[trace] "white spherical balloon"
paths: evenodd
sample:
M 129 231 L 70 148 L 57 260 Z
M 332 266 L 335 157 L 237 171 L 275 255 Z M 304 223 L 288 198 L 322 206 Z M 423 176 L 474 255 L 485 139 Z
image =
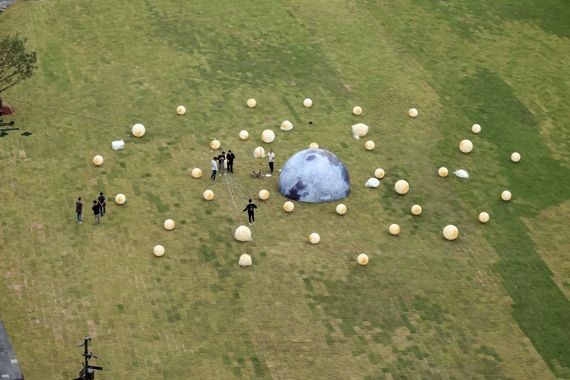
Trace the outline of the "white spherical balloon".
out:
M 400 226 L 397 224 L 391 224 L 389 227 L 389 233 L 394 236 L 399 235 L 400 231 Z
M 242 140 L 247 140 L 249 136 L 249 135 L 248 131 L 244 130 L 241 130 L 239 133 L 239 138 Z
M 266 143 L 270 143 L 274 141 L 275 139 L 275 134 L 272 130 L 268 129 L 267 129 L 262 132 L 261 137 L 262 141 Z
M 176 110 L 177 114 L 180 115 L 185 115 L 186 113 L 186 107 L 182 105 L 179 105 Z
M 155 256 L 160 257 L 164 255 L 165 253 L 165 248 L 161 245 L 156 245 L 153 250 L 153 252 Z
M 166 230 L 170 231 L 175 229 L 175 224 L 174 220 L 170 219 L 166 219 L 163 225 Z
M 401 195 L 408 193 L 409 189 L 409 183 L 405 180 L 401 179 L 403 180 L 399 180 L 396 182 L 394 187 L 396 192 Z
M 345 204 L 338 204 L 336 207 L 336 213 L 340 215 L 342 215 L 346 214 L 347 210 L 347 208 Z
M 210 201 L 214 199 L 214 192 L 212 190 L 208 189 L 209 190 L 205 190 L 203 194 L 203 198 L 208 201 Z
M 306 98 L 305 100 L 304 98 L 303 105 L 308 108 L 313 106 L 313 102 L 310 98 Z
M 265 156 L 265 151 L 263 147 L 258 147 L 254 149 L 253 156 L 256 158 L 264 158 Z
M 520 162 L 521 158 L 521 157 L 520 153 L 516 152 L 513 152 L 511 155 L 511 161 L 515 162 L 516 163 Z
M 409 109 L 409 116 L 413 118 L 417 117 L 419 113 L 417 109 L 416 108 L 413 108 Z
M 370 151 L 374 149 L 375 148 L 375 144 L 374 141 L 370 140 L 369 140 L 365 142 L 365 146 L 364 144 L 366 150 Z
M 192 177 L 198 179 L 196 178 L 200 178 L 202 175 L 203 174 L 201 169 L 199 168 L 194 168 L 191 173 Z
M 489 221 L 490 217 L 490 215 L 486 212 L 481 212 L 478 217 L 479 221 L 482 223 L 487 223 Z
M 362 114 L 362 108 L 360 106 L 356 106 L 354 107 L 353 108 L 352 113 L 357 116 Z
M 459 145 L 460 151 L 467 154 L 473 151 L 473 144 L 470 140 L 466 139 L 465 139 L 461 141 Z
M 441 177 L 447 177 L 449 172 L 448 173 L 448 169 L 445 167 L 440 167 L 438 170 L 438 175 Z
M 234 237 L 237 241 L 241 241 L 244 242 L 248 241 L 252 241 L 252 234 L 250 228 L 244 225 L 240 226 L 235 230 Z
M 256 100 L 252 98 L 251 98 L 247 100 L 247 105 L 249 108 L 253 108 L 256 107 Z
M 126 196 L 123 194 L 117 194 L 115 197 L 115 202 L 120 205 L 124 205 L 122 204 L 126 203 Z
M 311 233 L 309 236 L 309 240 L 311 244 L 318 244 L 320 241 L 320 235 L 317 233 Z
M 473 124 L 471 129 L 474 134 L 479 134 L 481 131 L 481 126 L 478 124 Z
M 512 195 L 510 191 L 506 190 L 501 193 L 501 199 L 504 201 L 510 201 L 512 197 Z
M 260 191 L 258 195 L 261 200 L 265 200 L 269 199 L 270 194 L 268 190 L 263 189 L 263 190 Z
M 289 131 L 293 129 L 293 124 L 288 120 L 286 120 L 281 123 L 280 129 L 284 131 Z
M 219 140 L 215 139 L 211 141 L 210 144 L 211 149 L 216 150 L 220 149 L 221 145 L 221 142 Z
M 104 160 L 102 156 L 100 155 L 95 155 L 93 159 L 93 164 L 97 166 L 101 166 L 103 164 Z
M 238 264 L 239 266 L 243 267 L 247 267 L 252 265 L 252 259 L 250 255 L 246 254 L 242 254 L 239 259 Z
M 289 213 L 294 211 L 294 203 L 290 201 L 286 201 L 283 206 L 284 211 Z
M 358 264 L 362 266 L 366 266 L 367 265 L 369 261 L 369 256 L 363 253 L 358 255 L 357 260 Z
M 381 168 L 377 168 L 374 173 L 375 177 L 379 179 L 380 179 L 384 178 L 385 174 L 385 171 Z
M 145 128 L 143 124 L 134 124 L 132 128 L 132 135 L 136 137 L 140 137 L 144 136 L 145 132 L 146 132 Z
M 416 204 L 411 207 L 411 213 L 416 216 L 418 216 L 422 214 L 422 210 L 423 211 L 421 206 Z
M 310 143 L 309 148 L 310 149 L 319 149 L 319 144 L 315 142 L 311 142 L 313 143 Z
M 454 225 L 446 225 L 443 230 L 443 234 L 444 238 L 451 241 L 451 240 L 455 240 L 459 236 L 459 232 L 458 228 Z
M 358 139 L 367 135 L 369 131 L 369 126 L 365 124 L 361 123 L 359 123 L 352 126 L 352 130 L 353 136 L 354 138 Z

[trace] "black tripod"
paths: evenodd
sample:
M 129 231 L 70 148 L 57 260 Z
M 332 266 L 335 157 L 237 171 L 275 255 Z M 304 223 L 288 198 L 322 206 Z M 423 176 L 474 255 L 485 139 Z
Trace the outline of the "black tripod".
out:
M 93 353 L 88 351 L 88 344 L 91 339 L 88 335 L 84 339 L 83 343 L 77 345 L 77 347 L 84 347 L 84 353 L 81 355 L 84 356 L 84 365 L 82 369 L 79 374 L 79 377 L 73 380 L 95 380 L 95 370 L 103 370 L 103 367 L 90 365 L 89 365 L 88 361 L 92 358 L 98 359 Z

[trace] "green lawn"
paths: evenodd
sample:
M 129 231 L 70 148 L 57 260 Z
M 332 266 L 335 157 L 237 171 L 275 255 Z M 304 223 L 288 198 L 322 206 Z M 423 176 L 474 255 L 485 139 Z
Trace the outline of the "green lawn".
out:
M 7 100 L 17 108 L 16 131 L 0 139 L 0 311 L 27 379 L 71 379 L 80 369 L 81 357 L 75 345 L 88 333 L 104 370 L 97 379 L 188 379 L 233 378 L 322 379 L 485 378 L 545 379 L 570 376 L 570 268 L 568 261 L 570 210 L 570 65 L 570 5 L 565 1 L 298 0 L 276 1 L 99 0 L 95 1 L 22 0 L 0 15 L 0 35 L 18 31 L 27 36 L 39 59 L 36 75 L 6 93 Z M 278 169 L 289 156 L 313 142 L 336 154 L 348 167 L 352 183 L 347 216 L 335 215 L 335 204 L 297 204 L 294 213 L 284 214 L 277 176 L 253 180 L 248 173 L 258 166 L 251 153 L 259 144 L 276 151 Z M 84 225 L 74 223 L 74 201 L 78 195 L 90 202 L 100 191 L 128 196 L 124 207 L 111 204 L 99 227 L 86 209 Z M 236 153 L 235 175 L 209 182 L 210 140 L 214 138 Z M 272 192 L 269 201 L 260 201 L 252 242 L 240 244 L 232 238 L 234 229 L 248 221 L 242 207 L 263 188 Z M 377 148 L 369 153 L 351 134 L 351 124 L 366 122 Z M 439 166 L 470 171 L 470 180 L 437 177 Z M 385 169 L 386 177 L 378 190 L 363 187 L 378 166 Z M 462 233 L 456 242 L 444 241 L 440 232 L 446 224 L 456 224 Z M 399 197 L 392 188 L 400 177 L 410 181 L 410 193 Z M 142 139 L 130 137 L 130 126 L 142 122 L 148 130 Z M 459 153 L 458 142 L 469 137 L 476 147 L 470 155 Z M 270 127 L 278 136 L 272 145 L 261 143 L 260 133 Z M 253 256 L 252 268 L 240 269 L 236 263 L 243 252 Z M 158 259 L 151 254 L 155 244 L 165 245 L 167 255 Z M 355 256 L 364 252 L 370 256 L 369 266 L 358 267 Z M 394 222 L 403 228 L 400 237 L 390 236 L 386 229 Z M 480 211 L 489 211 L 492 220 L 484 226 L 476 220 Z M 169 217 L 177 222 L 176 230 L 167 233 L 161 225 Z M 125 139 L 124 151 L 111 151 L 111 140 Z M 413 218 L 409 210 L 414 203 L 422 204 L 423 215 Z M 291 133 L 278 130 L 285 118 L 295 124 Z M 319 246 L 307 243 L 311 231 L 322 235 Z M 106 163 L 98 168 L 90 163 L 95 154 L 103 155 Z M 216 200 L 204 202 L 202 192 L 211 187 Z M 195 166 L 205 171 L 201 180 L 189 176 Z M 509 204 L 498 197 L 507 188 L 514 198 Z M 522 153 L 519 165 L 508 160 L 513 150 Z M 240 142 L 237 132 L 248 129 L 251 139 Z M 481 135 L 469 131 L 473 122 L 483 125 Z M 244 106 L 250 96 L 258 100 L 255 110 Z M 419 118 L 407 117 L 409 107 L 419 108 Z M 365 110 L 359 118 L 350 113 L 356 104 Z M 174 112 L 179 103 L 189 111 L 181 117 Z M 301 104 L 306 96 L 316 104 L 308 110 Z

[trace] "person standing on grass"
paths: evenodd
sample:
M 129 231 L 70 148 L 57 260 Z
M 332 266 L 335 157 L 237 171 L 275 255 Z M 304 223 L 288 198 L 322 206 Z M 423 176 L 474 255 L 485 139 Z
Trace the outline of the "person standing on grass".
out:
M 227 168 L 228 172 L 233 173 L 233 162 L 235 158 L 235 154 L 230 150 L 228 150 L 228 152 L 226 156 L 227 164 Z
M 272 174 L 274 170 L 274 168 L 275 155 L 271 148 L 268 152 L 267 155 L 270 171 Z
M 103 192 L 100 192 L 100 194 L 98 198 L 98 202 L 100 207 L 100 215 L 103 217 L 106 211 L 106 198 L 103 194 Z
M 82 216 L 83 204 L 81 200 L 81 197 L 78 197 L 76 204 L 77 223 L 80 224 L 82 224 Z
M 218 166 L 220 174 L 222 174 L 224 171 L 224 164 L 226 159 L 225 152 L 222 152 L 218 157 L 219 166 Z
M 254 209 L 258 208 L 257 207 L 253 202 L 252 204 L 252 199 L 249 199 L 249 202 L 243 211 L 243 212 L 247 211 L 248 213 L 248 217 L 249 223 L 250 225 L 255 223 L 254 213 Z
M 92 209 L 94 213 L 95 223 L 96 225 L 99 224 L 100 220 L 100 206 L 97 200 L 93 200 L 93 204 Z
M 214 157 L 213 158 L 211 162 L 211 168 L 212 172 L 211 176 L 211 180 L 215 181 L 216 177 L 217 169 L 218 169 L 216 159 L 218 158 Z

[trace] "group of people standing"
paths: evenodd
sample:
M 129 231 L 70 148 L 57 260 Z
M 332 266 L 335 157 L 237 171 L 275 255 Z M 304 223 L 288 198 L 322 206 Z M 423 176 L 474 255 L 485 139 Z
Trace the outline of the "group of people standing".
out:
M 93 201 L 92 207 L 91 207 L 94 214 L 95 224 L 100 224 L 100 216 L 104 216 L 106 209 L 106 198 L 101 191 L 97 199 Z M 82 198 L 78 197 L 76 204 L 77 223 L 82 225 L 83 219 L 82 221 L 83 205 Z
M 219 172 L 219 174 L 233 173 L 233 167 L 234 161 L 236 157 L 234 153 L 229 149 L 227 154 L 224 150 L 220 155 L 212 157 L 211 164 L 211 168 L 212 172 L 211 176 L 211 180 L 214 181 L 216 180 L 216 176 Z M 274 173 L 275 154 L 270 148 L 267 155 L 270 173 Z

